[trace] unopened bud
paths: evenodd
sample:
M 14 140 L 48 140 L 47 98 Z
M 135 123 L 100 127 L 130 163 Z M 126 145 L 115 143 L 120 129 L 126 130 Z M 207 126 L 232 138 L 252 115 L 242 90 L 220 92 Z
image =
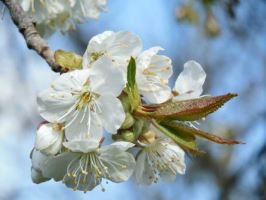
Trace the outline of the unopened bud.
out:
M 129 112 L 131 108 L 131 107 L 128 96 L 126 94 L 122 94 L 119 98 L 123 106 L 125 112 Z
M 127 129 L 133 126 L 134 122 L 135 121 L 133 117 L 130 113 L 126 113 L 126 117 L 124 122 L 123 123 L 121 127 L 121 129 Z
M 187 4 L 189 5 L 184 5 L 177 8 L 176 10 L 176 14 L 177 20 L 182 21 L 187 21 L 191 23 L 196 24 L 198 23 L 198 16 L 197 12 L 196 12 L 191 4 Z
M 133 132 L 131 131 L 124 131 L 122 134 L 123 141 L 124 140 L 128 142 L 133 142 L 135 140 L 135 136 Z

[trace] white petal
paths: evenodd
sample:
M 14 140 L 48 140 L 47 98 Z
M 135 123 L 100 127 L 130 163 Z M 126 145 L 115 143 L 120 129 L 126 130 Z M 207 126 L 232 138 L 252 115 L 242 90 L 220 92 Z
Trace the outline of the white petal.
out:
M 130 56 L 135 57 L 139 54 L 142 48 L 142 44 L 140 39 L 139 38 L 139 37 L 132 33 L 128 32 L 117 32 L 104 40 L 102 44 L 105 45 L 108 55 L 115 59 L 116 57 L 120 57 L 123 56 L 126 58 L 130 58 Z
M 84 85 L 88 79 L 90 73 L 88 69 L 83 69 L 85 70 L 76 70 L 61 74 L 51 85 L 51 88 L 57 91 L 63 91 L 67 92 L 72 93 L 79 91 L 81 91 Z
M 89 45 L 94 42 L 98 42 L 96 43 L 100 44 L 106 39 L 111 36 L 115 34 L 113 31 L 105 31 L 102 33 L 92 37 L 89 43 Z
M 57 123 L 58 122 L 64 122 L 58 119 L 62 116 L 75 104 L 76 98 L 69 93 L 67 92 L 56 92 L 52 89 L 48 89 L 40 93 L 37 98 L 38 109 L 40 113 L 41 116 L 48 121 L 51 122 Z
M 42 172 L 37 170 L 33 168 L 31 168 L 31 177 L 33 182 L 37 184 L 50 180 L 50 178 L 47 178 L 43 177 Z
M 44 152 L 48 154 L 53 154 L 53 155 L 59 152 L 61 148 L 63 139 L 63 132 L 61 131 L 57 131 L 53 129 L 53 124 L 49 123 L 39 126 L 41 127 L 38 129 L 35 144 L 35 148 L 40 151 Z
M 66 138 L 69 140 L 74 140 L 82 138 L 87 139 L 92 138 L 97 139 L 101 139 L 103 134 L 103 130 L 102 123 L 100 116 L 96 113 L 92 111 L 85 110 L 85 108 L 82 108 L 79 112 L 77 117 L 70 125 L 66 127 L 65 132 Z
M 114 146 L 118 148 L 123 151 L 126 151 L 130 148 L 134 147 L 136 145 L 130 142 L 120 141 L 117 142 L 115 142 L 110 145 L 113 146 Z
M 104 128 L 110 133 L 115 134 L 117 131 L 121 126 L 125 119 L 125 115 L 123 107 L 121 101 L 115 97 L 110 95 L 102 95 L 97 99 L 97 103 L 101 110 L 101 111 L 99 114 L 100 118 L 102 119 Z
M 132 174 L 134 170 L 135 166 L 135 160 L 133 155 L 127 152 L 123 151 L 115 146 L 113 146 L 109 145 L 109 148 L 106 148 L 101 150 L 99 158 L 108 170 L 108 177 L 104 177 L 114 182 L 120 182 L 128 180 L 129 178 Z
M 59 181 L 62 180 L 65 175 L 66 175 L 67 171 L 68 164 L 73 160 L 79 157 L 79 155 L 75 153 L 66 152 L 55 156 L 53 156 L 48 159 L 45 164 L 42 168 L 42 172 L 45 177 L 53 178 L 55 181 Z
M 177 79 L 175 84 L 174 89 L 179 95 L 173 98 L 176 100 L 181 100 L 194 98 L 198 98 L 201 94 L 203 90 L 202 86 L 203 86 L 204 83 L 206 78 L 206 74 L 202 68 L 200 64 L 194 61 L 189 61 L 185 63 L 184 68 L 184 69 L 180 74 Z
M 104 46 L 101 45 L 103 41 L 115 33 L 111 31 L 106 31 L 93 37 L 91 39 L 85 52 L 83 56 L 83 60 L 82 63 L 83 68 L 89 68 L 91 67 L 90 58 L 91 54 L 94 53 L 104 52 L 105 51 Z
M 99 147 L 100 141 L 100 140 L 91 138 L 93 139 L 85 139 L 75 140 L 63 143 L 65 147 L 69 149 L 74 152 L 80 152 L 87 153 L 93 151 L 94 151 Z
M 112 62 L 109 58 L 105 57 L 102 57 L 94 63 L 91 69 L 90 84 L 91 82 L 91 90 L 96 93 L 101 95 L 106 94 L 110 94 L 116 97 L 120 95 L 125 86 L 125 83 L 121 71 L 119 70 L 114 66 L 113 66 Z
M 146 66 L 147 68 L 150 62 L 152 57 L 158 53 L 159 51 L 164 50 L 163 48 L 159 47 L 153 47 L 149 49 L 142 52 L 137 58 L 137 67 L 142 69 L 142 70 L 146 68 Z
M 35 183 L 40 183 L 49 180 L 49 178 L 44 176 L 42 170 L 43 167 L 47 161 L 49 157 L 38 151 L 34 149 L 31 153 L 31 160 L 32 164 L 31 173 L 32 181 Z
M 171 89 L 168 85 L 164 85 L 156 86 L 149 84 L 147 84 L 145 88 L 140 88 L 140 91 L 143 96 L 144 101 L 148 103 L 155 104 L 160 104 L 167 101 L 168 100 L 172 97 Z
M 138 156 L 136 161 L 136 165 L 134 173 L 134 178 L 138 184 L 142 184 L 147 185 L 151 184 L 153 182 L 155 178 L 155 172 L 152 166 L 149 162 L 147 155 L 145 151 L 142 151 Z

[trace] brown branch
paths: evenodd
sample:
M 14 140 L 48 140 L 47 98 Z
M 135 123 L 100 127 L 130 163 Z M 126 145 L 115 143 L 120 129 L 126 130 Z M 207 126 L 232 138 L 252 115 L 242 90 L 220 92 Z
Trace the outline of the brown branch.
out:
M 62 72 L 62 68 L 58 65 L 56 63 L 54 58 L 54 54 L 53 50 L 51 50 L 47 43 L 40 35 L 36 29 L 34 19 L 25 12 L 20 5 L 13 0 L 0 0 L 4 3 L 10 12 L 11 17 L 14 23 L 17 27 L 23 36 L 29 49 L 33 49 L 35 51 L 43 58 L 44 58 L 54 72 Z

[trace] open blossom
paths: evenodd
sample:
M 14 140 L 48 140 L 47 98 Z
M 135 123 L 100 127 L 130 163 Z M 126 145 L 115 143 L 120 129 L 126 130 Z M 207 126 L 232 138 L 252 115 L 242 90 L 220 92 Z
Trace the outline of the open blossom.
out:
M 172 99 L 177 100 L 183 100 L 197 98 L 202 94 L 203 88 L 202 88 L 206 78 L 206 74 L 200 64 L 192 60 L 193 61 L 189 61 L 184 64 L 184 69 L 180 74 L 177 79 L 175 83 L 174 89 L 173 89 L 176 94 L 177 92 L 177 96 Z
M 62 124 L 61 126 L 60 124 L 44 123 L 46 124 L 43 124 L 38 128 L 37 133 L 35 144 L 35 149 L 44 153 L 49 154 L 55 155 L 56 154 L 61 150 L 64 137 Z
M 88 46 L 85 53 L 83 57 L 83 68 L 90 68 L 93 63 L 101 57 L 105 56 L 109 57 L 116 66 L 123 72 L 124 78 L 126 77 L 127 67 L 130 57 L 136 57 L 140 52 L 142 48 L 142 44 L 139 38 L 135 35 L 129 32 L 118 32 L 106 31 L 102 33 L 95 36 L 89 41 Z
M 104 10 L 107 2 L 107 0 L 21 0 L 17 0 L 21 5 L 24 10 L 32 15 L 37 23 L 37 28 L 40 33 L 45 36 L 51 35 L 54 31 L 59 30 L 65 32 L 75 28 L 75 23 L 82 23 L 89 19 L 97 19 L 102 11 Z
M 75 189 L 73 190 L 89 191 L 101 183 L 102 178 L 110 180 L 114 182 L 119 182 L 126 181 L 130 177 L 134 170 L 135 165 L 135 161 L 134 156 L 125 151 L 135 145 L 127 142 L 117 142 L 110 145 L 99 148 L 100 141 L 96 139 L 91 139 L 89 140 L 77 140 L 69 142 L 64 143 L 65 147 L 69 149 L 70 151 L 61 154 L 57 156 L 52 157 L 43 165 L 42 170 L 44 177 L 53 178 L 57 181 L 61 180 L 66 186 Z
M 134 173 L 134 177 L 137 183 L 147 185 L 154 183 L 158 181 L 160 177 L 166 181 L 173 181 L 178 173 L 180 174 L 184 174 L 186 169 L 185 160 L 185 155 L 184 151 L 169 138 L 167 138 L 161 133 L 155 130 L 154 126 L 151 126 L 150 130 L 142 136 L 142 141 L 138 143 L 142 146 L 142 150 L 140 152 L 137 157 L 136 163 L 136 167 Z
M 64 123 L 64 128 L 66 137 L 68 140 L 72 140 L 76 138 L 89 138 L 91 137 L 102 138 L 103 126 L 109 133 L 116 133 L 117 129 L 119 129 L 125 118 L 123 107 L 119 99 L 117 98 L 121 93 L 124 87 L 122 75 L 118 69 L 113 66 L 111 60 L 106 57 L 103 57 L 94 63 L 91 69 L 79 70 L 72 71 L 68 73 L 64 73 L 53 82 L 50 88 L 40 93 L 37 100 L 39 111 L 42 117 L 46 120 L 53 123 Z
M 137 69 L 136 80 L 138 85 L 139 91 L 143 98 L 147 103 L 158 104 L 165 102 L 171 98 L 171 89 L 168 85 L 168 80 L 172 74 L 172 66 L 171 59 L 165 56 L 161 55 L 157 55 L 158 51 L 163 50 L 161 47 L 153 47 L 143 52 L 138 56 L 136 61 L 137 65 Z

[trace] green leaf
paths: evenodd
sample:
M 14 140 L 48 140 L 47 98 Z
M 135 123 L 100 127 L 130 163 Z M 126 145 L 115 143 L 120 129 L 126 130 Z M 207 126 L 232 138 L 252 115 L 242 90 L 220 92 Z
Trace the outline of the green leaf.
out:
M 241 144 L 242 142 L 234 140 L 227 139 L 211 134 L 204 131 L 199 130 L 188 126 L 183 123 L 177 122 L 173 122 L 173 121 L 171 122 L 163 122 L 162 125 L 169 129 L 173 130 L 176 134 L 182 134 L 192 136 L 190 135 L 197 136 L 198 136 L 206 139 L 216 143 L 223 144 L 233 145 L 234 144 Z
M 193 154 L 198 155 L 205 153 L 197 148 L 196 139 L 194 135 L 190 134 L 178 133 L 170 127 L 167 127 L 161 124 L 160 124 L 154 120 L 152 122 L 156 128 L 157 128 L 163 133 L 170 138 L 177 144 L 186 151 L 187 151 Z
M 82 67 L 82 58 L 81 56 L 74 53 L 75 52 L 70 52 L 62 50 L 57 50 L 55 53 L 55 62 L 60 66 L 66 71 L 77 69 L 81 69 Z
M 138 88 L 136 82 L 136 65 L 135 60 L 132 56 L 131 58 L 128 65 L 127 72 L 127 82 L 126 91 L 128 95 L 128 97 L 131 107 L 131 111 L 133 111 L 137 109 L 141 102 L 139 93 Z
M 133 88 L 136 83 L 135 79 L 136 73 L 136 63 L 134 58 L 132 57 L 131 56 L 127 69 L 127 83 L 130 88 Z
M 220 96 L 209 96 L 196 99 L 195 99 L 180 101 L 172 102 L 174 101 L 169 101 L 161 105 L 156 107 L 152 105 L 151 106 L 147 105 L 142 105 L 143 109 L 141 110 L 145 111 L 145 115 L 149 115 L 149 117 L 154 118 L 161 121 L 177 120 L 182 121 L 193 121 L 201 119 L 204 117 L 217 110 L 225 103 L 234 97 L 238 95 L 229 93 L 228 94 Z M 152 111 L 150 112 L 146 112 L 150 110 Z

